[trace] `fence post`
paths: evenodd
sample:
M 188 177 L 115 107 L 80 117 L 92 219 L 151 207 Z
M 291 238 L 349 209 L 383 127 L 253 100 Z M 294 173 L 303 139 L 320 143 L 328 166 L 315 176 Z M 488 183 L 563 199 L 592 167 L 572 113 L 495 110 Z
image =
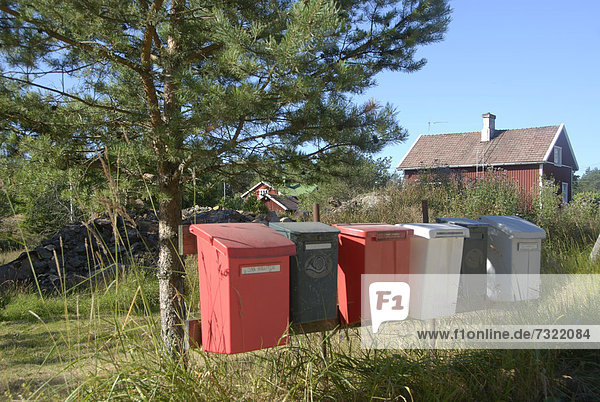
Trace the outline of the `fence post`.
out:
M 320 222 L 320 207 L 318 203 L 314 203 L 313 206 L 313 221 L 316 222 Z
M 422 203 L 422 211 L 423 223 L 429 223 L 429 217 L 428 204 L 427 200 L 422 200 L 421 205 Z
M 599 256 L 600 252 L 600 234 L 599 234 L 592 251 L 590 255 L 590 260 L 593 262 L 597 260 Z

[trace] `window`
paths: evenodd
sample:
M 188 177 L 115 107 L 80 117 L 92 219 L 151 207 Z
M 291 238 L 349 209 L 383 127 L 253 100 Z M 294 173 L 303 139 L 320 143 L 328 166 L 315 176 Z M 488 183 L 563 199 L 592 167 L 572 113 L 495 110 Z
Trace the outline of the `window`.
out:
M 555 146 L 554 149 L 554 164 L 557 165 L 562 165 L 562 148 L 558 146 Z
M 268 194 L 268 189 L 264 188 L 259 190 L 259 198 L 264 196 Z
M 568 203 L 569 184 L 565 182 L 562 182 L 561 185 L 561 194 L 563 203 Z

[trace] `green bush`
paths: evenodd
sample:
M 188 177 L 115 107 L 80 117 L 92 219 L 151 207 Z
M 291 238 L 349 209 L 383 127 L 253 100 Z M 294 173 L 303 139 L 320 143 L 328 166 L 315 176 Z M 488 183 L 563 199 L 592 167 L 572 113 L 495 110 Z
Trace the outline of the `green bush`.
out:
M 576 195 L 571 203 L 563 204 L 561 198 L 557 193 L 557 189 L 553 182 L 545 181 L 542 187 L 536 203 L 534 222 L 546 230 L 552 244 L 565 243 L 573 243 L 579 245 L 586 245 L 595 240 L 600 230 L 600 216 L 598 204 L 598 194 L 592 193 L 581 193 Z
M 586 192 L 576 193 L 573 197 L 572 203 L 584 205 L 591 210 L 595 210 L 597 212 L 600 207 L 600 192 L 596 191 L 588 191 Z
M 266 205 L 255 197 L 251 195 L 247 197 L 247 199 L 242 205 L 242 210 L 253 213 L 258 214 L 265 214 L 269 212 L 269 211 Z
M 447 206 L 448 212 L 451 211 L 465 217 L 475 218 L 481 215 L 515 215 L 525 217 L 530 216 L 532 209 L 532 199 L 522 192 L 515 181 L 509 179 L 505 173 L 498 171 L 489 171 L 484 173 L 483 177 L 477 179 L 457 189 L 458 190 L 452 204 Z
M 221 201 L 220 205 L 221 205 L 226 208 L 234 210 L 243 210 L 245 202 L 240 196 L 237 195 L 233 197 L 225 197 L 221 199 Z
M 424 176 L 417 182 L 406 182 L 399 185 L 392 183 L 380 190 L 372 193 L 379 201 L 373 206 L 365 208 L 358 204 L 350 203 L 334 211 L 325 212 L 325 218 L 330 222 L 386 222 L 391 223 L 422 222 L 421 203 L 424 199 L 428 202 L 429 215 L 431 222 L 438 216 L 476 218 L 480 215 L 516 215 L 531 219 L 534 212 L 534 200 L 520 191 L 516 183 L 508 179 L 502 172 L 491 171 L 486 173 L 483 177 L 466 183 L 459 180 L 456 176 L 439 173 L 430 173 Z

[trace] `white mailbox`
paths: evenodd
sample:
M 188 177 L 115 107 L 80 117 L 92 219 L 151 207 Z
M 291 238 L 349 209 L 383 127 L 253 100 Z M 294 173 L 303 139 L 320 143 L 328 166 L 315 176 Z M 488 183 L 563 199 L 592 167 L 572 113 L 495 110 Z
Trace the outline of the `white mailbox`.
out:
M 414 234 L 410 246 L 409 283 L 411 290 L 409 317 L 423 320 L 453 315 L 456 311 L 464 238 L 469 236 L 469 229 L 453 224 L 434 223 L 410 224 L 399 225 L 413 230 Z

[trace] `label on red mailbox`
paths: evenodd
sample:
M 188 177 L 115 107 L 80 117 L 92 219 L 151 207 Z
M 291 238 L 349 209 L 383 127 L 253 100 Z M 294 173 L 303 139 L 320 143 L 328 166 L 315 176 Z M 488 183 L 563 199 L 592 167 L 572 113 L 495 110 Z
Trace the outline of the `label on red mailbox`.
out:
M 376 241 L 395 240 L 401 240 L 406 239 L 406 233 L 407 232 L 404 231 L 400 232 L 381 232 L 376 234 L 375 239 Z
M 264 265 L 262 266 L 253 266 L 241 267 L 241 272 L 243 275 L 248 274 L 269 273 L 274 272 L 279 272 L 280 270 L 280 265 Z

